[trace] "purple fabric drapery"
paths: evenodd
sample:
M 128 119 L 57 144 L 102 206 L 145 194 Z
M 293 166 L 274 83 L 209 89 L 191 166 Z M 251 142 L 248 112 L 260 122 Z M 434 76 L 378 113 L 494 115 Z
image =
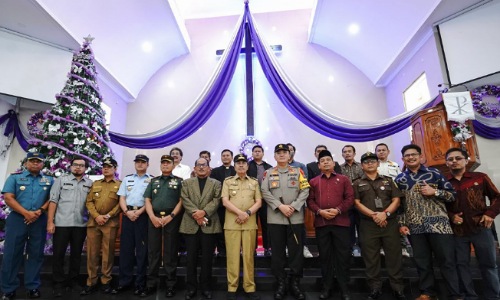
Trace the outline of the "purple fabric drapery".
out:
M 204 125 L 220 104 L 232 79 L 238 59 L 241 45 L 244 34 L 244 28 L 245 22 L 249 27 L 252 41 L 259 61 L 266 77 L 274 91 L 284 106 L 299 120 L 308 127 L 325 136 L 335 139 L 352 142 L 361 142 L 377 140 L 394 134 L 409 127 L 411 116 L 396 121 L 388 124 L 366 128 L 352 128 L 340 126 L 324 119 L 304 104 L 280 76 L 276 67 L 266 51 L 250 14 L 249 5 L 245 3 L 245 10 L 236 38 L 230 48 L 229 58 L 224 65 L 218 75 L 215 83 L 194 113 L 181 124 L 170 130 L 164 132 L 160 131 L 144 135 L 128 135 L 110 132 L 111 141 L 120 145 L 132 148 L 147 149 L 160 148 L 174 144 L 188 137 Z M 495 139 L 500 139 L 500 128 L 492 128 L 474 121 L 477 134 L 486 138 Z M 431 107 L 433 102 L 426 106 Z
M 473 120 L 473 124 L 474 128 L 476 134 L 484 138 L 491 139 L 500 139 L 500 128 L 488 126 L 475 120 Z
M 17 116 L 17 115 L 14 110 L 9 110 L 7 114 L 0 116 L 0 125 L 4 123 L 5 122 L 7 122 L 3 135 L 8 136 L 14 131 L 14 134 L 19 143 L 23 150 L 27 151 L 28 147 L 28 143 L 25 138 L 21 130 Z

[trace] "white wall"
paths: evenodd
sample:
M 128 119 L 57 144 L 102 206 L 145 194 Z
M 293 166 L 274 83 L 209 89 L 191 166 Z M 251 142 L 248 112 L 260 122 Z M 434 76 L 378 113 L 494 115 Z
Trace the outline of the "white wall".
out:
M 55 103 L 55 94 L 60 91 L 66 80 L 66 75 L 70 69 L 72 56 L 71 52 L 59 49 L 15 35 L 0 30 L 0 93 L 2 93 L 49 103 Z
M 320 46 L 307 44 L 307 32 L 310 10 L 290 12 L 261 14 L 255 16 L 260 29 L 270 44 L 283 44 L 283 50 L 278 59 L 285 70 L 299 86 L 303 92 L 329 112 L 343 118 L 355 121 L 383 120 L 387 115 L 384 90 L 374 87 L 368 78 L 345 59 Z M 172 123 L 195 99 L 202 89 L 217 64 L 216 49 L 224 49 L 227 45 L 229 36 L 236 24 L 236 16 L 203 20 L 191 20 L 186 23 L 192 42 L 192 53 L 174 60 L 161 68 L 142 90 L 135 103 L 129 105 L 127 116 L 126 133 L 135 134 L 152 132 Z M 317 134 L 294 118 L 280 102 L 263 76 L 256 59 L 254 59 L 255 135 L 264 145 L 266 158 L 270 163 L 274 163 L 272 156 L 274 147 L 277 143 L 290 142 L 297 146 L 297 160 L 306 163 L 313 160 L 314 147 L 318 144 L 326 144 L 332 151 L 337 159 L 341 161 L 340 150 L 347 142 L 333 140 Z M 177 144 L 184 152 L 184 163 L 192 166 L 200 151 L 207 149 L 213 153 L 212 166 L 220 165 L 220 151 L 226 147 L 237 153 L 241 141 L 246 137 L 245 118 L 244 66 L 239 66 L 227 93 L 220 106 L 203 128 L 187 139 Z M 144 153 L 151 158 L 150 173 L 159 174 L 159 157 L 168 152 L 171 147 L 165 149 L 149 150 L 125 149 L 123 166 L 126 173 L 133 171 L 132 158 L 138 153 Z M 372 150 L 378 141 L 366 143 L 356 143 L 358 158 L 368 149 Z M 333 83 L 328 80 L 329 76 L 335 77 Z

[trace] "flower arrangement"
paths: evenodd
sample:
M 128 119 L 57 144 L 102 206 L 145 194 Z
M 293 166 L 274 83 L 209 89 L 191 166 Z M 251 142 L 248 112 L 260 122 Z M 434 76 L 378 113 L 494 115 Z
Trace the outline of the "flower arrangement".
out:
M 468 139 L 472 137 L 472 134 L 470 130 L 470 126 L 466 123 L 451 121 L 450 123 L 451 127 L 451 131 L 453 135 L 453 140 L 457 142 L 464 142 Z
M 475 112 L 486 118 L 496 118 L 500 116 L 500 87 L 493 85 L 485 85 L 480 87 L 473 90 L 472 93 L 472 101 Z M 496 97 L 499 102 L 495 105 L 489 105 L 482 100 L 486 96 L 492 96 Z

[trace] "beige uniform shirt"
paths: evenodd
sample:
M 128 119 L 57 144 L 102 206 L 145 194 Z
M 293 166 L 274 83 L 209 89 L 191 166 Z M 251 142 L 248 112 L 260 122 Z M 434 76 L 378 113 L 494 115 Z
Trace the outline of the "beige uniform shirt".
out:
M 108 182 L 103 179 L 94 182 L 86 200 L 86 206 L 89 212 L 89 218 L 87 226 L 89 227 L 98 226 L 94 219 L 100 215 L 105 215 L 109 214 L 110 218 L 106 224 L 115 227 L 119 227 L 119 219 L 118 217 L 121 210 L 119 206 L 119 198 L 117 194 L 121 183 L 121 180 L 114 179 Z
M 243 179 L 240 179 L 238 175 L 237 175 L 226 178 L 223 184 L 221 197 L 228 197 L 230 201 L 238 208 L 243 211 L 247 211 L 250 207 L 254 205 L 256 199 L 262 199 L 262 197 L 258 181 L 246 175 Z M 237 215 L 227 210 L 226 209 L 224 229 L 235 230 L 241 230 L 258 229 L 256 218 L 256 214 L 252 214 L 247 222 L 240 224 L 236 223 Z

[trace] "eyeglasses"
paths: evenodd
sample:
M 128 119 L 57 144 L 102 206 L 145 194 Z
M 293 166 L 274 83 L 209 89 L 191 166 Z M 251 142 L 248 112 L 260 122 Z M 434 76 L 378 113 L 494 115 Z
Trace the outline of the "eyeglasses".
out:
M 377 163 L 377 160 L 373 159 L 369 159 L 365 160 L 361 163 L 366 164 L 372 164 Z
M 421 155 L 418 153 L 408 153 L 410 154 L 406 154 L 403 156 L 404 158 L 417 157 Z
M 70 166 L 74 167 L 79 168 L 77 167 L 84 168 L 85 166 L 85 164 L 80 164 L 74 163 Z
M 464 159 L 465 159 L 465 157 L 457 156 L 455 157 L 449 157 L 445 160 L 448 162 L 453 162 L 455 160 L 458 162 Z
M 200 168 L 209 166 L 206 164 L 196 164 L 196 167 L 200 167 Z

